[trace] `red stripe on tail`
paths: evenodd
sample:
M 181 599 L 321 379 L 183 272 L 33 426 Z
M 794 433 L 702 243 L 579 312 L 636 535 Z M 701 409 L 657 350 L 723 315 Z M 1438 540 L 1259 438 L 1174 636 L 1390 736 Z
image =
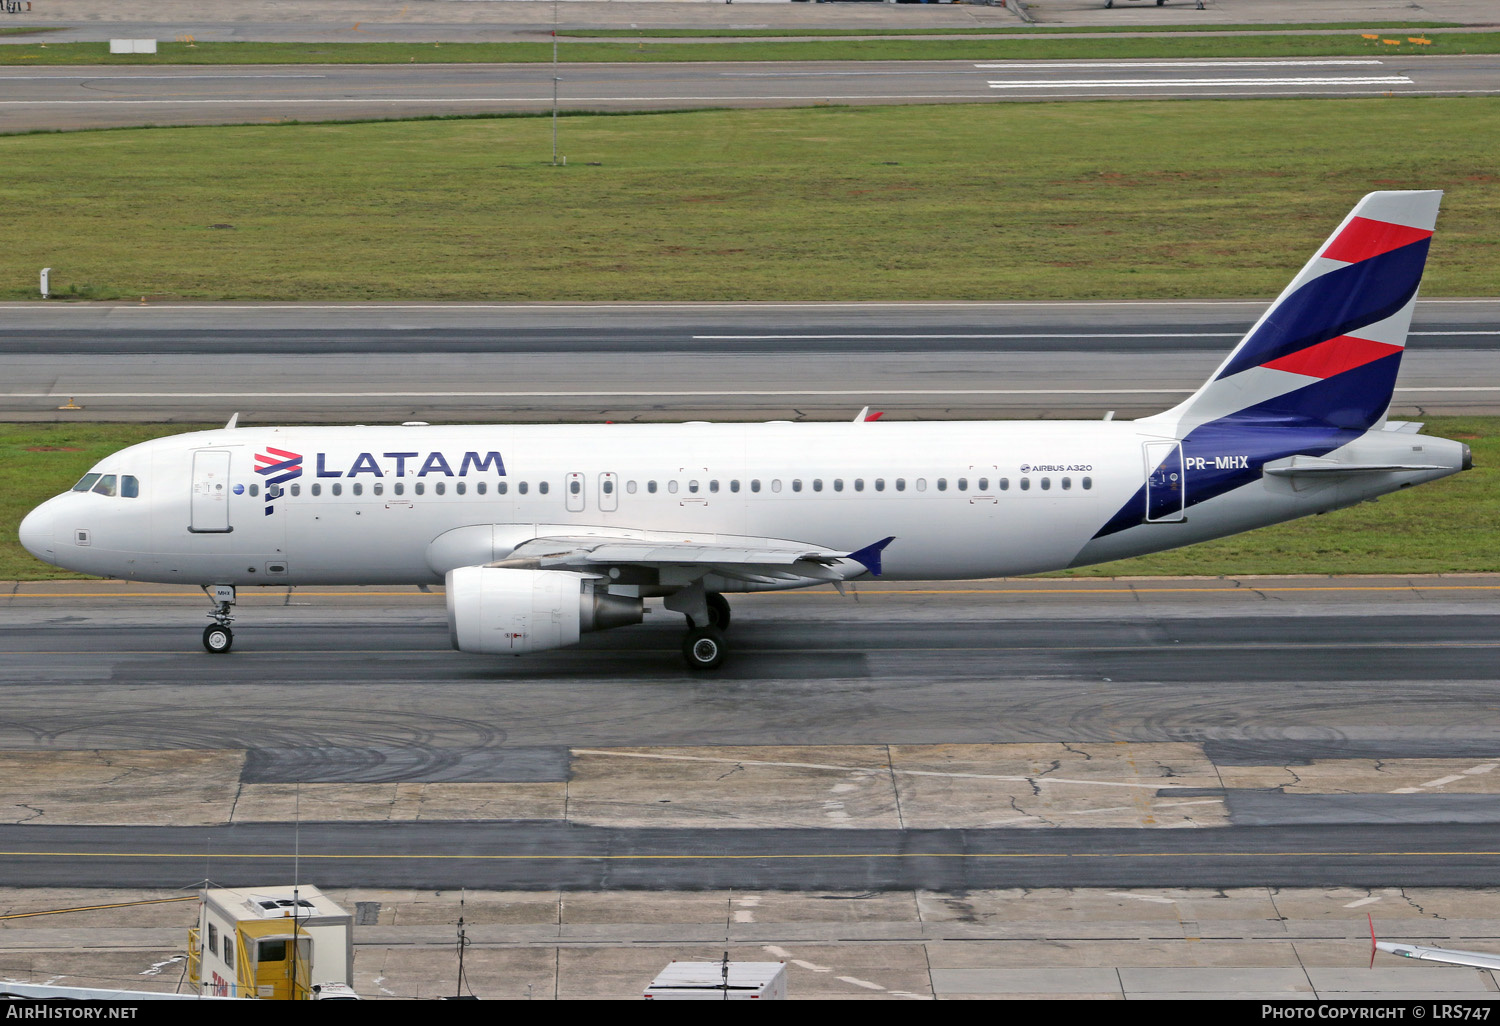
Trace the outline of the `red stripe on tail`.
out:
M 1347 335 L 1342 335 L 1263 364 L 1267 368 L 1325 379 L 1393 354 L 1402 352 L 1402 347 Z
M 1431 237 L 1434 232 L 1398 224 L 1359 217 L 1355 217 L 1328 245 L 1320 255 L 1325 258 L 1352 263 L 1364 260 Z

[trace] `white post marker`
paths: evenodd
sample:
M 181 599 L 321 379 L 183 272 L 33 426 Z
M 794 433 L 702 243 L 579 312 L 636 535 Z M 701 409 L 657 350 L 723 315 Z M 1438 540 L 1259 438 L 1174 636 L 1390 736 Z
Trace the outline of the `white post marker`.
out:
M 49 298 L 49 283 L 50 267 L 41 269 L 40 276 L 40 294 L 43 299 Z

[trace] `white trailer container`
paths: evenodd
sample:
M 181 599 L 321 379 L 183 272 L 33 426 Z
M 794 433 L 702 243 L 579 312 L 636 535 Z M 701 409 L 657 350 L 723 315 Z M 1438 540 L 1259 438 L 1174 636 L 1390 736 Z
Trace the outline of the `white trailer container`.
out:
M 649 1000 L 719 1000 L 786 999 L 786 968 L 784 962 L 729 962 L 679 961 L 673 960 L 647 987 L 643 996 Z

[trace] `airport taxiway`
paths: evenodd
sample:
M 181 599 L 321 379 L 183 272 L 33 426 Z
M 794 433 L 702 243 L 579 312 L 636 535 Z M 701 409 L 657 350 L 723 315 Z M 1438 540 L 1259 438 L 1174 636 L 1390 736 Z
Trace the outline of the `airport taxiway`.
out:
M 22 583 L 0 602 L 6 818 L 5 879 L 38 886 L 87 881 L 154 885 L 204 871 L 219 881 L 252 875 L 292 843 L 288 820 L 303 817 L 302 858 L 327 861 L 326 883 L 397 886 L 835 888 L 852 877 L 867 887 L 1264 885 L 1485 886 L 1499 867 L 1495 707 L 1498 578 L 1280 579 L 1213 581 L 1036 581 L 863 585 L 858 603 L 818 591 L 738 599 L 732 663 L 711 676 L 680 669 L 676 618 L 656 613 L 644 627 L 591 636 L 580 647 L 511 661 L 450 652 L 440 598 L 410 589 L 279 589 L 245 596 L 234 653 L 211 658 L 196 645 L 201 598 L 188 591 L 126 584 Z
M 1167 408 L 1197 388 L 1265 308 L 1265 300 L 1066 303 L 512 304 L 503 303 L 277 304 L 0 304 L 0 417 L 9 420 L 165 420 L 212 423 L 240 410 L 241 422 L 542 421 L 847 418 L 867 403 L 894 416 L 937 418 L 1144 416 Z M 1439 299 L 1420 302 L 1395 396 L 1393 417 L 1500 412 L 1500 299 Z
M 1213 99 L 1291 97 L 1483 96 L 1500 93 L 1500 56 L 1448 55 L 1391 58 L 1375 56 L 1102 61 L 921 61 L 605 64 L 500 64 L 33 67 L 0 66 L 0 132 L 130 126 L 397 118 L 434 115 L 549 111 L 556 104 L 567 111 L 643 111 L 725 107 L 761 107 L 1107 99 Z
M 795 997 L 1019 997 L 1493 998 L 1493 973 L 1385 959 L 1368 970 L 1368 912 L 1383 936 L 1481 950 L 1500 947 L 1500 902 L 1493 891 L 1500 735 L 1493 722 L 1500 575 L 1403 578 L 1282 578 L 865 583 L 856 602 L 820 590 L 737 599 L 734 662 L 710 678 L 681 671 L 672 616 L 521 660 L 488 660 L 448 650 L 441 597 L 403 588 L 246 591 L 230 657 L 206 655 L 195 640 L 205 601 L 192 590 L 114 582 L 13 583 L 0 602 L 0 872 L 12 889 L 0 893 L 0 977 L 175 989 L 191 903 L 99 910 L 112 901 L 184 895 L 202 878 L 252 885 L 302 874 L 357 911 L 357 983 L 365 996 L 430 996 L 455 990 L 457 915 L 469 925 L 469 982 L 482 997 L 630 997 L 669 958 L 787 959 Z

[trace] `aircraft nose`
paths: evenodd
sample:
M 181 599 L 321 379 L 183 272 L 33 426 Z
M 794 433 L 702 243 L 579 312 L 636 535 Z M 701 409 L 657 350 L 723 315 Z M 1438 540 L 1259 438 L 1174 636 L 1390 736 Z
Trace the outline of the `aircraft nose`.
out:
M 41 560 L 50 562 L 54 557 L 53 525 L 54 517 L 49 507 L 50 503 L 43 503 L 27 515 L 18 527 L 18 537 L 21 544 L 29 553 Z

